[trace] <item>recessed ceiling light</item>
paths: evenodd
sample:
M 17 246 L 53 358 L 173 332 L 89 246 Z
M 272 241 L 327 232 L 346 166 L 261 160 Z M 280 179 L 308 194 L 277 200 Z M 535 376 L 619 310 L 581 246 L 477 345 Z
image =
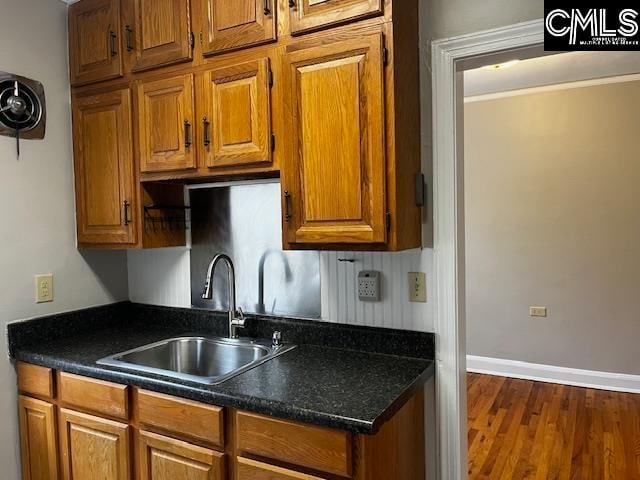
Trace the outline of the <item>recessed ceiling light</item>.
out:
M 509 68 L 517 64 L 521 60 L 515 59 L 502 63 L 484 66 L 481 68 L 488 70 L 501 70 Z

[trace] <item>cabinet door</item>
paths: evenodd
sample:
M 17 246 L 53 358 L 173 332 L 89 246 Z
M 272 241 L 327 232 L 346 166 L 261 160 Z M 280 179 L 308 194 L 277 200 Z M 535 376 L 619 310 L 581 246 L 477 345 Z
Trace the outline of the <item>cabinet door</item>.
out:
M 187 169 L 195 167 L 194 120 L 193 77 L 189 74 L 157 81 L 141 83 L 138 87 L 139 119 L 140 164 L 142 172 L 154 172 Z
M 205 19 L 203 37 L 203 47 L 205 55 L 213 54 L 249 46 L 276 40 L 277 32 L 275 17 L 277 8 L 277 0 L 201 0 L 202 7 L 201 18 Z
M 382 44 L 382 34 L 376 34 L 296 51 L 286 55 L 286 66 L 288 70 L 293 144 L 290 149 L 287 168 L 283 169 L 284 179 L 283 185 L 286 237 L 290 243 L 325 244 L 381 243 L 386 241 L 385 201 L 385 131 Z
M 205 480 L 225 480 L 226 474 L 225 456 L 221 453 L 174 439 L 144 431 L 140 431 L 138 444 L 140 461 L 139 472 L 140 480 L 168 480 L 172 479 Z
M 133 71 L 139 71 L 165 65 L 188 61 L 192 58 L 190 15 L 190 0 L 135 0 L 135 36 L 134 45 L 130 46 L 136 51 L 136 59 L 133 66 Z
M 127 480 L 131 479 L 129 451 L 129 426 L 121 423 L 62 408 L 60 412 L 60 444 L 63 478 L 67 480 L 82 480 L 89 479 L 112 480 Z
M 103 94 L 75 98 L 73 104 L 73 129 L 76 189 L 78 241 L 82 244 L 131 244 L 136 242 L 135 219 L 137 202 L 134 198 L 134 165 L 131 126 L 131 106 L 130 91 L 127 89 Z
M 120 0 L 84 0 L 69 6 L 69 46 L 71 83 L 74 85 L 99 81 L 122 76 L 123 72 L 120 37 Z
M 313 30 L 353 20 L 358 20 L 363 18 L 383 14 L 383 0 L 296 0 L 289 2 L 290 8 L 290 24 L 292 33 L 301 33 L 308 30 Z
M 18 404 L 19 412 L 21 457 L 23 480 L 56 480 L 58 475 L 56 429 L 55 422 L 55 407 L 49 403 L 20 395 Z
M 205 73 L 199 102 L 204 108 L 202 146 L 204 158 L 208 167 L 230 167 L 272 162 L 269 69 L 269 60 L 265 58 L 260 60 L 211 71 Z
M 305 474 L 246 458 L 242 457 L 237 457 L 237 462 L 238 480 L 324 480 L 316 476 Z

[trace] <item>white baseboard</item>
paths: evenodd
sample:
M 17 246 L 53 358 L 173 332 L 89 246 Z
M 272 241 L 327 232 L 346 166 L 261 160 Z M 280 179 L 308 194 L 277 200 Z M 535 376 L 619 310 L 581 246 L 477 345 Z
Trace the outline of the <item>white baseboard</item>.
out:
M 471 372 L 553 383 L 613 391 L 633 393 L 640 393 L 640 375 L 635 375 L 586 370 L 554 366 L 495 358 L 467 355 L 467 371 Z

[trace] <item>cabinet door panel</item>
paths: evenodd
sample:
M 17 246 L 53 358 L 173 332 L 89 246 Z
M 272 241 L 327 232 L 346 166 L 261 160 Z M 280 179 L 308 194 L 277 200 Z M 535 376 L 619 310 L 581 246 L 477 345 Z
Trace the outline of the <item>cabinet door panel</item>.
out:
M 98 95 L 76 98 L 73 103 L 73 129 L 76 185 L 78 241 L 82 244 L 134 244 L 136 239 L 134 224 L 135 207 L 137 203 L 134 198 L 134 168 L 131 126 L 131 106 L 130 93 L 128 89 Z
M 203 41 L 204 54 L 208 55 L 250 46 L 276 40 L 277 33 L 275 17 L 277 8 L 276 0 L 235 0 L 231 2 L 227 0 L 202 0 L 203 11 L 200 13 L 205 21 L 205 29 Z
M 142 172 L 151 172 L 195 168 L 194 129 L 193 81 L 192 74 L 157 81 L 141 83 L 138 87 L 140 160 Z
M 268 464 L 242 457 L 237 457 L 238 480 L 324 480 L 316 476 L 305 474 L 287 469 Z
M 382 14 L 383 12 L 383 0 L 295 0 L 295 5 L 290 8 L 290 23 L 292 33 L 300 33 L 349 21 Z
M 269 73 L 269 59 L 263 59 L 204 73 L 202 96 L 207 124 L 202 125 L 205 130 L 202 137 L 203 156 L 208 167 L 230 167 L 272 162 L 271 141 L 271 123 Z
M 69 480 L 99 479 L 104 480 L 127 480 L 131 479 L 129 451 L 129 429 L 127 425 L 62 408 L 60 412 L 60 441 L 63 478 Z
M 120 7 L 119 0 L 84 0 L 69 7 L 69 42 L 71 81 L 73 85 L 105 80 L 122 76 L 123 72 L 120 39 Z
M 208 449 L 170 438 L 148 432 L 140 431 L 138 444 L 140 463 L 140 480 L 171 480 L 175 479 L 196 480 L 224 480 L 226 476 L 226 467 L 224 454 Z
M 133 66 L 133 71 L 139 71 L 165 65 L 188 61 L 192 59 L 190 16 L 190 5 L 189 0 L 135 0 L 135 43 L 136 59 Z
M 20 395 L 19 400 L 19 414 L 22 470 L 23 474 L 23 480 L 54 480 L 58 479 L 57 447 L 55 421 L 55 407 L 49 403 Z
M 383 82 L 382 36 L 378 34 L 298 51 L 288 54 L 286 60 L 290 78 L 293 144 L 290 153 L 292 164 L 284 171 L 285 179 L 283 187 L 290 195 L 284 202 L 291 202 L 292 217 L 287 219 L 287 240 L 292 243 L 380 243 L 386 241 L 385 200 L 384 96 Z

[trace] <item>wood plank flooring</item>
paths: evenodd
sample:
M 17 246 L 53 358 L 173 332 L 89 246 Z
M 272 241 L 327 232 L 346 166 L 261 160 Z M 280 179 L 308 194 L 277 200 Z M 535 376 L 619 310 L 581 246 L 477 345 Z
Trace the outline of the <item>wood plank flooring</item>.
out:
M 559 479 L 564 480 L 640 480 L 640 394 L 621 393 L 469 373 L 467 377 L 468 385 L 469 480 L 487 479 L 514 480 L 526 479 L 539 480 Z

